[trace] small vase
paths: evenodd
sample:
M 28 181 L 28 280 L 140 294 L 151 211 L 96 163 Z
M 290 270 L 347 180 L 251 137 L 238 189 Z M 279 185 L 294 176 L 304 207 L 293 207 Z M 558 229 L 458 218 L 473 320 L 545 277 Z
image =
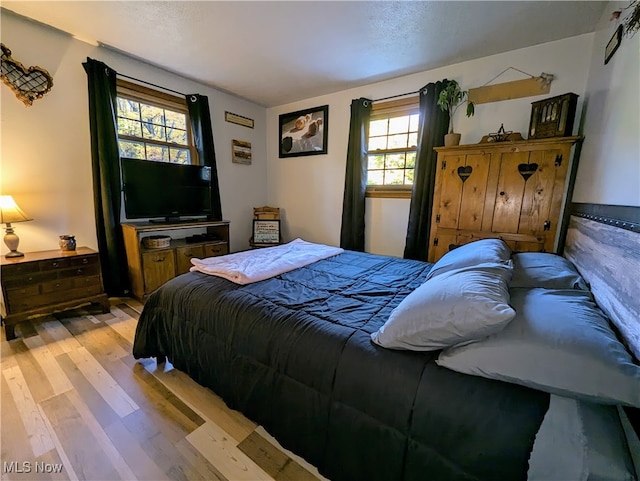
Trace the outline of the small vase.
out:
M 76 249 L 76 243 L 75 236 L 71 235 L 60 235 L 59 238 L 59 245 L 61 250 L 64 251 L 75 251 Z
M 445 134 L 444 139 L 445 147 L 454 146 L 456 146 L 460 144 L 461 134 L 459 133 L 447 133 L 449 134 Z

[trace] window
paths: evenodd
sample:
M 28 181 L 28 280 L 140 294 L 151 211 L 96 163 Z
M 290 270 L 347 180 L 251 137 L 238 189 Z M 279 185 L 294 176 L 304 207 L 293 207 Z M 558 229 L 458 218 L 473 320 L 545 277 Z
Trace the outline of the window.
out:
M 185 164 L 198 164 L 197 153 L 193 144 L 187 106 L 185 99 L 160 92 L 129 82 L 117 79 L 117 117 L 118 139 L 121 157 Z
M 374 103 L 369 126 L 368 157 L 367 196 L 372 197 L 410 197 L 413 183 L 416 158 L 419 116 L 419 103 L 418 96 L 404 99 L 381 103 Z

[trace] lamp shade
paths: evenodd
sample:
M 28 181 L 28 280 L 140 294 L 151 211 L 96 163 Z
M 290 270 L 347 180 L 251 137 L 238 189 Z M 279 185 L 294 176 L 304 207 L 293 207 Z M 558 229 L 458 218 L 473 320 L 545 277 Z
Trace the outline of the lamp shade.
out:
M 28 221 L 32 220 L 16 203 L 13 198 L 9 195 L 2 195 L 0 198 L 0 223 L 12 223 L 17 222 Z

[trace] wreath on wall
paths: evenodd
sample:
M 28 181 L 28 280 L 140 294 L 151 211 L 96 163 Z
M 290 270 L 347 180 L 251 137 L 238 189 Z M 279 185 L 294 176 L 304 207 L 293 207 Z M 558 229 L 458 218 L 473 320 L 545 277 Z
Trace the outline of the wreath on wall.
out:
M 33 101 L 43 97 L 46 93 L 50 91 L 53 85 L 53 79 L 47 70 L 37 66 L 33 66 L 26 68 L 18 61 L 11 57 L 11 50 L 3 44 L 0 44 L 1 51 L 0 64 L 0 77 L 5 84 L 15 93 L 16 97 L 20 100 L 27 106 L 32 105 Z

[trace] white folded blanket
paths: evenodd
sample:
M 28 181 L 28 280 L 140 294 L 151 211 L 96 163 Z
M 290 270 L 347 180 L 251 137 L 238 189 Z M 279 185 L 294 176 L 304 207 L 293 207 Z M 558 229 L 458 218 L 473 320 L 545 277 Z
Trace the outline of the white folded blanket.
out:
M 345 252 L 341 248 L 307 242 L 301 239 L 296 239 L 284 245 L 246 251 L 220 256 L 202 259 L 192 258 L 190 262 L 194 265 L 190 270 L 225 278 L 237 284 L 247 284 L 267 279 L 286 272 L 305 266 L 312 263 Z

